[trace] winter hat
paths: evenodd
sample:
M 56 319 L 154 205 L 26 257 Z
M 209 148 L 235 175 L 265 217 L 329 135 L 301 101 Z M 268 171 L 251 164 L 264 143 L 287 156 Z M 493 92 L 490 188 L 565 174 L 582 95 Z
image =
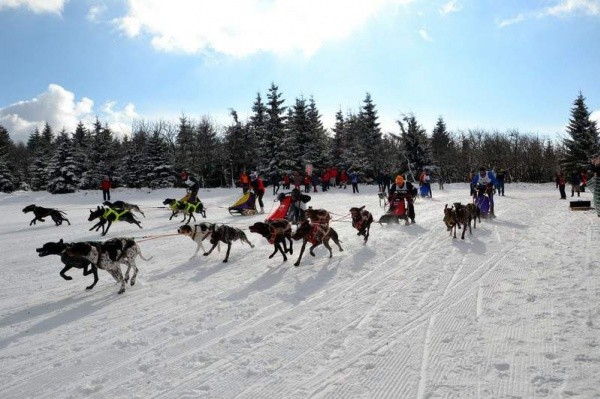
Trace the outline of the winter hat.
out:
M 188 175 L 187 172 L 183 171 L 180 175 L 181 179 L 183 180 L 187 179 Z
M 401 175 L 397 175 L 395 179 L 395 183 L 400 186 L 404 183 L 404 179 Z
M 253 181 L 257 179 L 258 175 L 257 172 L 252 172 L 250 175 L 251 180 L 253 180 Z

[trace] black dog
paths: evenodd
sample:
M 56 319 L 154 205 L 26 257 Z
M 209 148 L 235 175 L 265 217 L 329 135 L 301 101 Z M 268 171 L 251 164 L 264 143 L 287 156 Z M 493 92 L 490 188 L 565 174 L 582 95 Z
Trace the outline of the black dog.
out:
M 284 261 L 287 261 L 286 252 L 293 254 L 292 227 L 290 222 L 285 219 L 276 219 L 265 222 L 257 222 L 253 225 L 249 226 L 249 230 L 254 233 L 258 233 L 267 239 L 269 243 L 274 245 L 274 252 L 269 257 L 270 260 L 279 250 L 283 256 Z M 286 243 L 286 238 L 289 243 L 289 251 L 286 244 Z M 281 246 L 283 243 L 283 249 Z
M 83 275 L 86 276 L 93 273 L 94 280 L 93 284 L 87 287 L 88 290 L 93 288 L 98 281 L 97 267 L 88 260 L 84 258 L 74 257 L 70 257 L 65 254 L 65 251 L 70 244 L 65 244 L 62 239 L 58 242 L 46 242 L 41 248 L 37 248 L 36 251 L 41 258 L 50 255 L 60 255 L 62 263 L 66 266 L 60 271 L 60 276 L 66 280 L 72 280 L 72 277 L 66 275 L 65 272 L 73 268 L 83 269 Z M 93 245 L 99 245 L 99 243 L 93 242 L 88 242 Z
M 102 204 L 113 209 L 120 210 L 126 210 L 131 211 L 129 212 L 135 211 L 139 213 L 144 217 L 145 217 L 145 215 L 141 210 L 138 205 L 127 203 L 123 201 L 116 201 L 111 203 L 110 201 L 106 201 Z
M 373 216 L 369 211 L 365 210 L 365 206 L 359 207 L 361 208 L 353 207 L 350 210 L 352 218 L 352 226 L 358 230 L 357 235 L 363 235 L 365 244 L 368 240 L 370 231 L 370 227 L 373 221 Z
M 134 216 L 130 211 L 126 210 L 122 210 L 118 212 L 111 208 L 106 208 L 98 206 L 94 211 L 90 210 L 90 215 L 87 221 L 91 221 L 95 219 L 99 219 L 99 222 L 89 229 L 89 231 L 93 230 L 97 231 L 102 227 L 102 236 L 106 235 L 110 227 L 113 222 L 121 220 L 132 224 L 136 224 L 141 230 L 142 227 L 139 221 L 136 220 Z M 106 228 L 104 226 L 108 221 Z
M 99 269 L 105 270 L 110 273 L 121 286 L 119 294 L 125 293 L 126 284 L 129 280 L 129 274 L 131 269 L 133 269 L 133 274 L 131 278 L 131 285 L 135 285 L 138 269 L 135 262 L 135 258 L 139 255 L 142 259 L 147 261 L 153 258 L 144 258 L 138 245 L 132 238 L 114 238 L 98 245 L 93 245 L 87 242 L 81 242 L 70 244 L 64 252 L 66 256 L 70 257 L 86 259 Z M 125 276 L 123 276 L 120 266 L 121 263 L 128 266 Z
M 252 249 L 254 246 L 247 238 L 244 232 L 240 229 L 225 225 L 220 225 L 213 230 L 210 241 L 212 245 L 211 249 L 203 254 L 204 256 L 208 256 L 215 248 L 220 242 L 226 243 L 228 247 L 227 246 L 227 251 L 226 256 L 223 262 L 228 262 L 228 258 L 230 253 L 231 246 L 233 241 L 239 240 L 248 244 L 249 244 Z
M 309 250 L 310 256 L 315 256 L 313 251 L 318 245 L 322 244 L 329 250 L 330 259 L 332 256 L 332 250 L 328 240 L 333 240 L 338 247 L 340 251 L 344 251 L 341 247 L 337 232 L 331 227 L 318 224 L 312 224 L 307 220 L 299 225 L 292 237 L 295 240 L 303 239 L 303 242 L 300 254 L 298 259 L 294 264 L 294 266 L 299 266 L 307 242 L 311 242 L 312 245 Z
M 169 221 L 181 211 L 183 212 L 184 216 L 182 222 L 183 223 L 189 224 L 193 218 L 195 222 L 196 220 L 194 212 L 200 213 L 206 219 L 206 212 L 203 206 L 203 203 L 198 199 L 193 203 L 186 202 L 175 199 L 168 198 L 163 201 L 163 205 L 168 205 L 172 212 Z
M 23 213 L 33 212 L 35 216 L 33 220 L 30 222 L 30 226 L 38 221 L 44 222 L 45 220 L 43 218 L 50 216 L 57 226 L 61 225 L 63 221 L 67 221 L 70 226 L 69 220 L 62 215 L 66 215 L 66 213 L 55 209 L 36 206 L 35 204 L 31 204 L 23 209 Z

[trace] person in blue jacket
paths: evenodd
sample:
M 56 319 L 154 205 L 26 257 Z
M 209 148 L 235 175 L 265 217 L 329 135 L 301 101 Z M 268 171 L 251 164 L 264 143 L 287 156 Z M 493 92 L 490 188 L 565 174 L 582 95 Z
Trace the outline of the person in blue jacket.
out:
M 493 198 L 494 188 L 497 184 L 496 180 L 493 173 L 491 171 L 487 171 L 485 167 L 481 167 L 479 173 L 474 176 L 471 183 L 475 190 L 475 195 L 480 196 L 484 194 L 488 194 L 490 206 L 490 211 L 491 215 L 494 215 L 494 203 Z
M 356 171 L 352 171 L 349 176 L 351 184 L 353 189 L 353 193 L 359 193 L 358 184 L 358 175 Z

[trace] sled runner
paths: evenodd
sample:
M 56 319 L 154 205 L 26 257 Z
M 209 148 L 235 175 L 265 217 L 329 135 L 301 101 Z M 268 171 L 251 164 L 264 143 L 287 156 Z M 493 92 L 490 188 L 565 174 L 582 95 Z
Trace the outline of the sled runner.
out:
M 252 190 L 249 190 L 241 197 L 230 207 L 228 209 L 231 215 L 237 214 L 246 216 L 258 214 L 255 205 L 256 196 Z

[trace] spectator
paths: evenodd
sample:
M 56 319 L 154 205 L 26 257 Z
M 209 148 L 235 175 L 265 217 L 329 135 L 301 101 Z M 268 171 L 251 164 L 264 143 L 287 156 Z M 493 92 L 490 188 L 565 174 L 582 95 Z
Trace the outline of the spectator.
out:
M 356 171 L 352 171 L 349 176 L 351 184 L 353 189 L 353 193 L 359 193 L 358 186 L 358 173 L 357 175 Z
M 580 197 L 580 188 L 581 180 L 580 173 L 576 170 L 574 170 L 571 176 L 571 197 L 573 197 L 575 192 L 576 192 L 578 197 Z
M 345 189 L 347 188 L 347 184 L 349 179 L 349 177 L 346 171 L 347 170 L 342 170 L 341 174 L 340 175 L 340 187 L 342 187 Z
M 246 170 L 244 170 L 240 175 L 239 181 L 242 188 L 244 194 L 248 191 L 250 183 L 250 179 L 248 175 Z
M 307 174 L 306 174 L 303 179 L 304 187 L 304 192 L 306 193 L 310 193 L 310 189 L 312 181 L 311 177 Z
M 283 177 L 283 189 L 285 190 L 289 190 L 290 188 L 290 184 L 291 180 L 289 174 L 287 173 L 285 173 Z
M 566 199 L 566 195 L 565 188 L 566 183 L 562 171 L 561 171 L 557 173 L 556 182 L 556 186 L 559 190 L 561 196 L 560 199 Z
M 101 188 L 103 192 L 103 200 L 106 201 L 110 201 L 110 190 L 112 186 L 110 180 L 108 176 L 104 176 L 104 177 L 101 183 Z
M 313 188 L 313 192 L 317 194 L 318 190 L 317 188 L 319 184 L 319 179 L 318 175 L 314 170 L 311 177 L 311 181 Z

